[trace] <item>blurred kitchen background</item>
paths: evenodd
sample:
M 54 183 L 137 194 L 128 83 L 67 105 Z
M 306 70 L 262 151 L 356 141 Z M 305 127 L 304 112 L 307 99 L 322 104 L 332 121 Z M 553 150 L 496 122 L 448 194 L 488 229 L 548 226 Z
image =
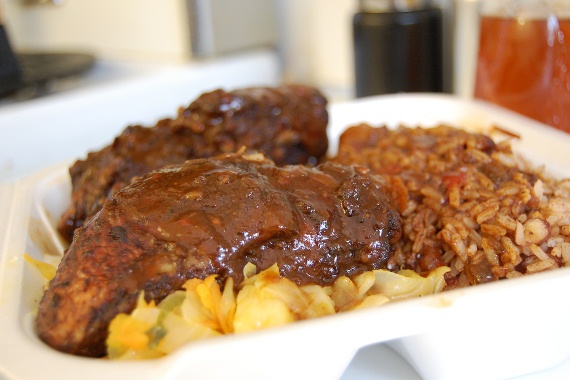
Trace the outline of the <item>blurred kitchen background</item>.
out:
M 257 72 L 260 55 L 265 58 L 264 64 L 273 66 L 278 81 L 305 83 L 319 87 L 333 100 L 351 99 L 356 95 L 353 18 L 362 8 L 395 7 L 406 11 L 430 7 L 439 9 L 443 33 L 437 42 L 441 44 L 441 52 L 434 50 L 432 55 L 441 55 L 441 90 L 469 96 L 474 50 L 476 22 L 471 11 L 476 0 L 435 0 L 431 1 L 409 0 L 375 1 L 339 0 L 122 0 L 0 0 L 2 25 L 13 52 L 27 58 L 25 70 L 46 71 L 50 65 L 60 79 L 56 81 L 37 79 L 40 85 L 1 101 L 0 105 L 35 96 L 114 81 L 130 77 L 155 73 L 168 68 L 207 63 L 222 63 L 235 57 L 247 60 L 248 55 L 252 57 L 251 72 Z M 59 57 L 49 56 L 34 60 L 30 55 L 52 53 L 76 53 Z M 462 44 L 462 55 L 454 54 L 454 44 Z M 61 79 L 66 70 L 77 75 Z M 68 65 L 68 68 L 54 69 L 54 65 Z
M 13 180 L 47 166 L 84 155 L 86 151 L 103 147 L 129 124 L 154 125 L 158 119 L 174 116 L 178 107 L 187 105 L 201 94 L 218 88 L 231 89 L 250 86 L 275 86 L 285 82 L 316 86 L 333 102 L 349 100 L 381 90 L 394 92 L 441 91 L 472 97 L 477 35 L 477 0 L 104 0 L 0 0 L 0 169 L 0 181 Z M 386 74 L 368 63 L 367 52 L 373 52 L 384 70 L 396 70 L 399 74 Z M 405 80 L 396 89 L 380 80 L 399 76 Z M 417 85 L 417 71 L 430 80 L 428 86 Z M 397 52 L 384 61 L 378 43 L 383 44 L 388 53 Z M 383 30 L 393 31 L 392 37 L 386 38 Z M 357 76 L 364 90 L 357 91 Z M 383 18 L 390 11 L 397 16 Z M 371 12 L 373 17 L 357 18 Z

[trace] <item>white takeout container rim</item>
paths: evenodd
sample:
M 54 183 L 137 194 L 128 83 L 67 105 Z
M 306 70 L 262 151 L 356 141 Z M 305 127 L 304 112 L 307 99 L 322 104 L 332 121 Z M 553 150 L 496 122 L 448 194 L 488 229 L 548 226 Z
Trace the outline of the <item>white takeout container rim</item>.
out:
M 50 183 L 59 184 L 65 178 L 69 161 L 47 168 L 16 182 L 0 184 L 0 374 L 13 379 L 43 378 L 119 378 L 136 376 L 140 379 L 175 378 L 190 375 L 210 377 L 222 373 L 213 358 L 225 353 L 224 366 L 235 371 L 237 379 L 246 374 L 248 378 L 287 378 L 302 367 L 307 375 L 318 374 L 320 378 L 338 378 L 357 350 L 364 346 L 380 342 L 392 344 L 422 376 L 429 378 L 435 375 L 420 362 L 427 354 L 406 345 L 409 339 L 414 345 L 433 344 L 450 319 L 476 320 L 476 306 L 492 307 L 506 313 L 509 305 L 501 305 L 501 294 L 516 298 L 523 290 L 530 299 L 549 287 L 570 286 L 570 267 L 509 280 L 446 292 L 417 299 L 394 302 L 377 309 L 360 310 L 315 320 L 305 321 L 275 329 L 196 342 L 167 357 L 146 362 L 118 362 L 77 357 L 57 352 L 46 346 L 34 336 L 32 324 L 34 312 L 29 291 L 41 295 L 41 289 L 30 290 L 24 279 L 35 278 L 36 287 L 42 280 L 24 262 L 22 255 L 29 244 L 29 221 L 34 208 L 42 208 L 42 198 Z M 434 94 L 400 94 L 367 98 L 330 105 L 330 123 L 331 155 L 335 150 L 335 143 L 342 129 L 362 122 L 393 127 L 400 125 L 429 127 L 442 123 L 484 130 L 493 125 L 499 125 L 522 136 L 521 149 L 525 150 L 529 140 L 540 145 L 530 152 L 533 160 L 540 164 L 545 163 L 556 172 L 570 174 L 568 161 L 557 161 L 566 154 L 559 147 L 570 147 L 570 136 L 497 107 L 482 102 L 461 100 L 453 96 Z M 498 369 L 500 374 L 509 377 L 547 368 L 570 355 L 570 338 L 568 344 L 560 348 L 560 356 L 548 363 L 548 359 L 517 368 Z M 558 303 L 552 306 L 566 318 L 570 318 L 570 301 L 560 300 L 563 295 L 555 293 Z M 326 368 L 312 368 L 310 364 L 319 359 L 319 355 L 327 356 Z M 457 369 L 450 365 L 450 370 L 437 378 L 452 378 Z M 535 299 L 535 304 L 550 307 L 547 299 Z M 273 368 L 281 361 L 292 368 Z M 292 366 L 290 358 L 296 358 L 296 364 Z M 445 358 L 434 358 L 445 363 Z

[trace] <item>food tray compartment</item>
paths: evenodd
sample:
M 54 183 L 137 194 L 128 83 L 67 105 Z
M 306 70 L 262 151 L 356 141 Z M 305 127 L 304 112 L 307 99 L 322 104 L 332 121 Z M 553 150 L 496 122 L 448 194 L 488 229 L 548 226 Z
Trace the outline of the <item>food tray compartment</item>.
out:
M 75 357 L 57 352 L 44 345 L 33 332 L 34 313 L 42 291 L 43 280 L 36 270 L 22 260 L 23 253 L 48 262 L 57 262 L 66 245 L 55 232 L 56 221 L 69 202 L 70 183 L 67 174 L 68 162 L 45 170 L 19 182 L 1 187 L 0 236 L 0 284 L 2 291 L 0 302 L 0 339 L 2 343 L 0 359 L 0 376 L 17 379 L 45 377 L 64 379 L 136 378 L 140 379 L 177 378 L 218 378 L 222 376 L 257 378 L 339 378 L 359 348 L 378 343 L 386 343 L 406 359 L 423 379 L 508 378 L 552 367 L 570 355 L 570 333 L 565 323 L 570 317 L 570 301 L 562 292 L 570 286 L 570 268 L 409 300 L 391 303 L 378 308 L 351 312 L 253 333 L 223 337 L 194 343 L 165 358 L 143 362 L 121 362 Z M 465 126 L 470 129 L 484 128 L 497 124 L 524 137 L 514 145 L 535 163 L 543 164 L 556 175 L 570 175 L 570 158 L 565 153 L 570 146 L 570 137 L 495 107 L 444 96 L 419 95 L 381 97 L 332 106 L 330 135 L 333 152 L 339 134 L 347 126 L 362 121 L 393 126 L 403 123 L 409 126 L 430 126 L 441 123 Z

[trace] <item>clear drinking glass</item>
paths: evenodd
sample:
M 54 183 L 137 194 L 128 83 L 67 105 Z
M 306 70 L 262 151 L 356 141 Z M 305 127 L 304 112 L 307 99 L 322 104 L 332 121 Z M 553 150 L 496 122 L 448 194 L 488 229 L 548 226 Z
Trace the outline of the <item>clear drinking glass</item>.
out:
M 547 124 L 570 133 L 570 0 L 480 0 L 480 40 L 475 85 L 475 97 L 490 101 Z

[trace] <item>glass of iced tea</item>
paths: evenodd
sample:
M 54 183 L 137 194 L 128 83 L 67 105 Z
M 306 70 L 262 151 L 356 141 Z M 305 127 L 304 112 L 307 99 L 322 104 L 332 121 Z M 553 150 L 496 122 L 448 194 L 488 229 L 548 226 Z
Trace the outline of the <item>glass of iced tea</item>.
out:
M 495 103 L 564 131 L 570 133 L 570 0 L 480 0 L 481 11 L 480 26 L 480 39 L 474 96 Z

